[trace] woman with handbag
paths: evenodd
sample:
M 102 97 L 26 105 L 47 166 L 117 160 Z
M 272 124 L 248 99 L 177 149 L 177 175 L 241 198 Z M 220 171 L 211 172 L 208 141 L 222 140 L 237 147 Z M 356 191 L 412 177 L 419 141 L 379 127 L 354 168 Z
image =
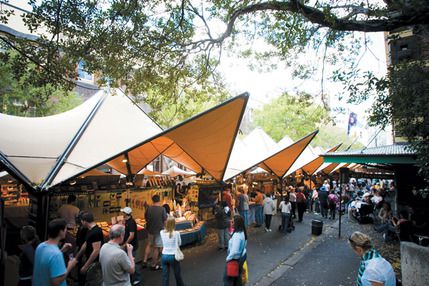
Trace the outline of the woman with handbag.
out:
M 162 286 L 169 286 L 170 265 L 173 269 L 177 286 L 185 286 L 181 275 L 180 264 L 179 260 L 183 260 L 183 254 L 180 249 L 181 240 L 180 233 L 175 230 L 175 218 L 170 215 L 166 221 L 165 229 L 160 231 L 160 235 L 162 240 L 163 246 L 161 261 L 162 267 Z
M 244 270 L 247 271 L 247 267 L 243 267 L 246 263 L 247 254 L 246 252 L 247 238 L 247 234 L 245 225 L 244 220 L 239 214 L 234 217 L 234 231 L 229 241 L 228 254 L 226 260 L 226 271 L 224 277 L 224 286 L 240 286 L 245 285 L 244 277 L 247 277 L 247 273 L 243 273 Z

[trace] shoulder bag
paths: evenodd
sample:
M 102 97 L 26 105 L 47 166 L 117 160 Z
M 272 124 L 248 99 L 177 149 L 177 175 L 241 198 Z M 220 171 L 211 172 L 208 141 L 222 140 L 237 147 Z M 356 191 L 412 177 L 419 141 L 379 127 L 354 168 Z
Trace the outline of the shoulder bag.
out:
M 245 248 L 245 243 L 244 241 L 244 245 L 240 255 L 240 258 L 238 259 L 233 259 L 229 261 L 227 261 L 226 266 L 226 275 L 229 277 L 238 277 L 239 275 L 239 260 L 242 256 Z
M 175 255 L 175 260 L 178 261 L 182 261 L 184 259 L 184 255 L 180 248 L 178 239 L 176 236 L 176 246 L 177 244 Z M 180 233 L 175 234 L 178 235 L 180 235 Z

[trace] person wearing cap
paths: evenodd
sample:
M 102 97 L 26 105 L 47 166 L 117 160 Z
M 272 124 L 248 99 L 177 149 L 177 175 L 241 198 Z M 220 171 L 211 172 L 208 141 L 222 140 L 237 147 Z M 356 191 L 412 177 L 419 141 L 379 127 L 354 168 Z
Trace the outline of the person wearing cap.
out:
M 122 214 L 123 213 L 125 221 L 125 233 L 123 243 L 125 246 L 129 244 L 133 246 L 132 253 L 132 254 L 135 259 L 137 251 L 138 247 L 137 230 L 137 225 L 133 217 L 132 216 L 132 210 L 130 207 L 126 207 L 121 209 Z M 139 267 L 135 267 L 135 271 L 133 275 L 132 276 L 133 285 L 139 285 L 141 281 L 141 275 Z
M 363 233 L 356 231 L 349 238 L 349 243 L 354 252 L 361 258 L 356 285 L 359 286 L 396 286 L 396 279 L 394 271 L 390 263 L 381 256 L 373 247 L 369 236 Z

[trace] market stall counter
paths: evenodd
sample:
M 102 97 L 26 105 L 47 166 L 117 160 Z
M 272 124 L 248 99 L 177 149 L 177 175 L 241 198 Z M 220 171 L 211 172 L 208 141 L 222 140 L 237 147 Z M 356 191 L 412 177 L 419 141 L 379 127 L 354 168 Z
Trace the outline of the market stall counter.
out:
M 184 221 L 180 221 L 178 222 L 176 218 L 176 230 L 179 231 L 179 232 L 181 236 L 182 246 L 185 245 L 196 243 L 201 243 L 204 238 L 205 238 L 206 234 L 206 225 L 204 221 L 200 221 L 194 224 L 192 223 L 194 222 L 186 220 Z
M 176 230 L 181 234 L 182 245 L 186 245 L 196 243 L 201 243 L 206 235 L 206 225 L 204 221 L 199 221 L 195 223 L 193 221 L 187 220 L 183 218 L 176 218 Z M 148 237 L 147 232 L 145 228 L 145 220 L 136 218 L 137 228 L 137 237 L 139 241 L 139 248 L 142 241 Z M 108 239 L 109 230 L 113 224 L 108 224 L 107 222 L 97 222 L 97 225 L 103 230 L 103 234 L 107 242 Z

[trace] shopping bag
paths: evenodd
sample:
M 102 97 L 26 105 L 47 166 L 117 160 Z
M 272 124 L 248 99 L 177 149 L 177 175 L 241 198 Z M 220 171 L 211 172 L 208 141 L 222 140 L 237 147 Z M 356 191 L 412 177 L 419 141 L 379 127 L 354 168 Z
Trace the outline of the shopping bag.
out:
M 175 260 L 178 261 L 182 261 L 184 259 L 184 255 L 180 248 L 179 244 L 178 239 L 180 235 L 179 233 L 176 233 L 176 243 Z
M 243 264 L 242 273 L 241 275 L 242 285 L 245 285 L 248 281 L 248 269 L 247 260 L 245 260 Z
M 178 261 L 182 261 L 184 259 L 184 255 L 180 248 L 178 246 L 176 249 L 175 256 L 175 260 Z
M 226 273 L 228 277 L 238 277 L 239 269 L 239 264 L 238 260 L 229 260 L 231 261 L 227 261 Z

